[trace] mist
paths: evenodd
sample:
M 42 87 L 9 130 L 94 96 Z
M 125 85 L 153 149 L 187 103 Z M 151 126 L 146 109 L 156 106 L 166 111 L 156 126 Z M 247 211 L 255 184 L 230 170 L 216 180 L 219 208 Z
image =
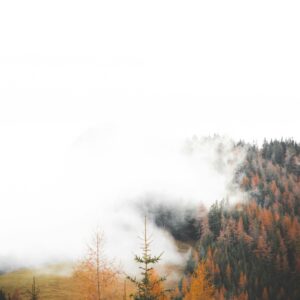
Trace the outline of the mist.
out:
M 179 252 L 170 233 L 159 226 L 150 215 L 155 211 L 141 210 L 145 205 L 151 203 L 152 207 L 161 206 L 175 211 L 192 212 L 201 206 L 208 208 L 214 201 L 226 198 L 233 203 L 244 196 L 233 183 L 236 168 L 244 160 L 245 150 L 241 148 L 237 149 L 230 139 L 223 137 L 205 138 L 159 135 L 139 135 L 132 131 L 109 127 L 94 127 L 79 131 L 68 131 L 67 136 L 61 135 L 58 141 L 53 128 L 37 137 L 38 129 L 24 130 L 16 129 L 13 153 L 10 157 L 15 166 L 11 166 L 9 159 L 5 171 L 13 173 L 0 174 L 7 185 L 0 190 L 2 200 L 5 204 L 5 212 L 0 221 L 0 239 L 5 240 L 0 249 L 0 268 L 5 269 L 27 266 L 36 266 L 47 263 L 77 260 L 84 255 L 85 247 L 95 228 L 101 229 L 105 236 L 105 254 L 120 263 L 126 272 L 131 272 L 136 269 L 132 256 L 140 250 L 138 236 L 142 234 L 144 213 L 149 214 L 149 226 L 153 238 L 152 251 L 157 254 L 163 252 L 168 254 L 163 259 L 163 264 L 177 264 L 186 259 L 186 254 Z M 179 214 L 174 214 L 172 222 L 181 222 Z M 56 145 L 48 143 L 56 139 Z M 8 167 L 13 167 L 15 173 Z

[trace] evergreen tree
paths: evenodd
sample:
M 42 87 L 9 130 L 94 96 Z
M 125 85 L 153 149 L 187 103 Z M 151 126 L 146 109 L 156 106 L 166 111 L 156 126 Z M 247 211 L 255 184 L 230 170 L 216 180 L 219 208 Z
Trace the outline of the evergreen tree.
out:
M 31 290 L 28 290 L 27 292 L 28 296 L 29 294 L 30 300 L 37 300 L 39 299 L 40 289 L 36 286 L 35 277 L 33 277 L 33 281 Z
M 220 233 L 221 228 L 222 216 L 222 211 L 220 206 L 217 202 L 211 206 L 208 216 L 208 220 L 209 228 L 214 235 L 214 237 L 218 237 Z
M 128 276 L 128 279 L 136 286 L 137 290 L 135 294 L 130 296 L 135 300 L 158 300 L 164 298 L 164 294 L 169 291 L 163 289 L 162 284 L 166 279 L 165 277 L 153 276 L 154 270 L 152 266 L 160 261 L 162 254 L 158 256 L 152 256 L 150 249 L 151 240 L 149 240 L 147 229 L 147 220 L 145 216 L 144 227 L 144 234 L 142 238 L 143 242 L 142 251 L 142 256 L 135 255 L 135 261 L 140 264 L 141 274 L 142 277 L 140 281 L 135 277 Z
M 6 296 L 5 292 L 1 289 L 0 292 L 0 300 L 6 300 L 7 299 Z

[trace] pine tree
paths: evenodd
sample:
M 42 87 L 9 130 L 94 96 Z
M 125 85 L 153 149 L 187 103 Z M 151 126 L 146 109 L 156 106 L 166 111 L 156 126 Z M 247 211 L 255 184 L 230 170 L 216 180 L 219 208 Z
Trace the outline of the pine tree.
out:
M 5 292 L 1 289 L 0 292 L 0 300 L 6 300 L 7 299 L 6 296 Z
M 220 233 L 221 228 L 222 216 L 222 212 L 221 208 L 218 203 L 216 203 L 211 206 L 208 216 L 208 220 L 209 228 L 214 235 L 214 237 L 218 237 Z
M 128 279 L 136 286 L 137 290 L 135 294 L 130 296 L 135 300 L 156 300 L 163 299 L 165 293 L 169 291 L 163 289 L 162 284 L 166 279 L 165 277 L 153 276 L 153 272 L 154 270 L 152 266 L 160 261 L 162 254 L 158 256 L 152 256 L 150 249 L 151 240 L 149 240 L 147 229 L 147 220 L 145 216 L 144 227 L 144 234 L 142 239 L 143 241 L 142 252 L 142 256 L 135 255 L 135 260 L 140 266 L 142 278 L 141 280 L 128 276 Z
M 126 280 L 125 278 L 124 283 L 123 296 L 123 300 L 127 300 L 127 291 Z
M 35 277 L 33 277 L 33 281 L 31 290 L 28 290 L 27 292 L 28 296 L 29 294 L 30 300 L 38 300 L 39 298 L 40 290 L 36 285 Z

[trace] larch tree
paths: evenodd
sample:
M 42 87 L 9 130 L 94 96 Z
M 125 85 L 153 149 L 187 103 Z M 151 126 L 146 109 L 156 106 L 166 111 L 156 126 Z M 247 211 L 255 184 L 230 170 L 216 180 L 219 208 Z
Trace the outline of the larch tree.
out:
M 127 300 L 127 290 L 126 279 L 124 280 L 123 295 L 123 300 Z
M 21 295 L 19 289 L 16 289 L 10 298 L 10 295 L 9 298 L 11 300 L 21 300 Z
M 200 261 L 197 266 L 191 278 L 190 286 L 188 291 L 184 296 L 183 300 L 212 300 L 214 296 L 215 291 L 214 287 L 211 282 L 208 278 L 208 274 L 206 268 L 205 262 Z
M 101 231 L 97 230 L 94 234 L 92 238 L 91 242 L 88 246 L 87 254 L 75 267 L 73 274 L 73 278 L 75 293 L 79 294 L 80 299 L 95 300 L 114 299 L 113 293 L 114 289 L 107 290 L 107 288 L 112 285 L 116 283 L 119 272 L 112 262 L 107 259 L 104 254 L 104 236 Z
M 262 300 L 268 300 L 269 298 L 268 292 L 266 287 L 264 287 L 262 295 Z

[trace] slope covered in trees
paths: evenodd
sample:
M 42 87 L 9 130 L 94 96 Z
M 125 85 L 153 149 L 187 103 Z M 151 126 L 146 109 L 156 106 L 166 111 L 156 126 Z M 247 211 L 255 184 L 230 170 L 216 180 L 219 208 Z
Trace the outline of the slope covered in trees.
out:
M 214 295 L 214 299 L 300 299 L 300 177 L 300 146 L 292 140 L 266 142 L 260 147 L 238 143 L 235 147 L 243 147 L 247 149 L 246 159 L 236 172 L 235 181 L 247 195 L 247 201 L 230 206 L 225 200 L 215 203 L 210 209 L 206 217 L 201 221 L 202 229 L 202 234 L 193 250 L 198 254 L 191 257 L 186 267 L 186 273 L 179 285 L 181 293 L 177 299 L 184 299 L 186 281 L 191 288 L 193 275 L 190 274 L 197 268 L 197 256 L 206 262 L 207 275 L 212 281 L 216 290 Z
M 150 220 L 157 226 L 169 231 L 176 241 L 191 248 L 191 255 L 178 279 L 178 284 L 167 290 L 164 286 L 164 278 L 148 265 L 160 263 L 160 257 L 151 257 L 145 223 L 145 237 L 142 257 L 136 256 L 135 260 L 141 265 L 142 277 L 131 277 L 131 281 L 111 262 L 103 254 L 103 236 L 97 233 L 89 246 L 87 255 L 73 268 L 73 272 L 68 277 L 38 278 L 39 299 L 129 299 L 131 294 L 134 299 L 206 300 L 213 299 L 219 300 L 228 299 L 253 300 L 258 299 L 293 300 L 300 299 L 300 145 L 292 140 L 264 142 L 261 147 L 240 142 L 234 145 L 233 154 L 245 153 L 245 157 L 235 172 L 232 184 L 244 196 L 232 203 L 226 199 L 217 201 L 207 210 L 200 204 L 194 208 L 170 207 L 163 204 L 146 203 L 145 207 Z M 33 274 L 23 282 L 16 274 L 0 275 L 0 295 L 0 299 L 30 299 L 24 285 L 30 288 Z M 16 283 L 1 284 L 14 275 Z M 165 252 L 164 257 L 169 255 Z

